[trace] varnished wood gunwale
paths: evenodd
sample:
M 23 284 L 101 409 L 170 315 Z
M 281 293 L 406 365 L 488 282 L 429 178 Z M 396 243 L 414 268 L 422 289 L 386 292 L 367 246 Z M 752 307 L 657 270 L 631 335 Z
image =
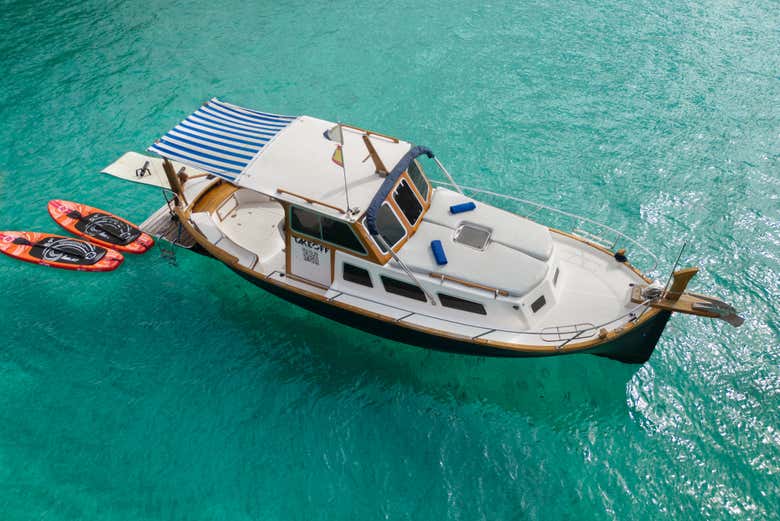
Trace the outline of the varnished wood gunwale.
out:
M 267 274 L 256 272 L 239 264 L 236 257 L 212 244 L 189 222 L 189 215 L 198 211 L 215 212 L 226 199 L 236 191 L 239 187 L 221 181 L 198 195 L 186 209 L 179 207 L 173 208 L 185 229 L 205 251 L 231 268 L 252 279 L 260 279 L 264 282 L 305 297 L 325 303 L 356 314 L 368 317 L 400 327 L 459 342 L 485 346 L 495 349 L 529 354 L 533 356 L 566 354 L 592 350 L 601 345 L 607 344 L 627 334 L 635 328 L 652 320 L 659 314 L 669 311 L 651 307 L 634 322 L 629 322 L 591 340 L 579 342 L 570 342 L 560 349 L 555 345 L 520 344 L 493 340 L 482 337 L 473 338 L 406 322 L 397 321 L 390 317 L 355 306 L 327 298 L 315 292 L 308 291 L 273 279 Z M 605 248 L 575 235 L 552 228 L 547 228 L 551 231 L 581 242 L 612 257 L 612 252 Z M 286 238 L 286 275 L 290 276 L 290 241 L 293 234 L 285 218 Z M 328 290 L 323 286 L 296 276 L 302 282 L 324 290 Z M 651 281 L 629 263 L 624 263 L 647 282 Z M 408 228 L 407 235 L 396 250 L 400 249 L 410 236 Z M 411 181 L 406 172 L 397 181 L 404 179 Z M 423 221 L 422 216 L 413 230 L 419 228 Z M 282 204 L 285 208 L 285 216 L 291 203 Z M 405 219 L 401 214 L 401 222 L 407 227 Z M 431 207 L 429 202 L 424 211 Z M 355 225 L 354 229 L 362 228 Z M 392 200 L 391 206 L 396 206 Z
M 265 282 L 291 292 L 361 315 L 369 317 L 401 327 L 430 334 L 435 336 L 473 344 L 488 346 L 492 348 L 536 355 L 548 354 L 553 355 L 579 352 L 589 350 L 618 338 L 635 328 L 651 320 L 663 310 L 649 309 L 636 321 L 611 330 L 603 337 L 581 342 L 571 342 L 560 349 L 553 345 L 540 345 L 518 344 L 482 338 L 474 338 L 396 320 L 390 317 L 366 310 L 362 308 L 330 299 L 322 295 L 293 286 L 270 278 L 270 274 L 261 274 L 238 264 L 237 259 L 209 242 L 189 221 L 189 213 L 177 207 L 175 211 L 186 231 L 192 235 L 201 247 L 214 257 L 227 265 L 232 269 L 241 272 L 250 278 L 261 279 Z

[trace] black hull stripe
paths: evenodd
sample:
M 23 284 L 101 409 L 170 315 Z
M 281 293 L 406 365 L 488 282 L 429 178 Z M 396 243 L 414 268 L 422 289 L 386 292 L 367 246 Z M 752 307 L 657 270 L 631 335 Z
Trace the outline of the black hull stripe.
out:
M 560 356 L 553 353 L 539 353 L 518 351 L 493 347 L 487 345 L 441 337 L 434 334 L 408 328 L 338 307 L 306 296 L 235 269 L 234 271 L 259 287 L 298 306 L 345 325 L 385 338 L 414 346 L 466 355 L 501 357 L 525 357 Z M 573 352 L 562 351 L 559 355 L 583 353 L 606 357 L 626 363 L 644 363 L 649 359 L 671 315 L 669 311 L 662 311 L 648 321 L 636 326 L 630 331 L 610 341 L 585 350 Z

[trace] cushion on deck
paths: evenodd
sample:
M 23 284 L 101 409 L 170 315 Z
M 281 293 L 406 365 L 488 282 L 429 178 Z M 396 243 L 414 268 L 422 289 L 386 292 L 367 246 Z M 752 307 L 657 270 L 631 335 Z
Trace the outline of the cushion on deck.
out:
M 441 240 L 433 240 L 430 244 L 435 259 L 438 265 L 446 265 L 448 262 Z
M 532 221 L 491 206 L 485 204 L 475 205 L 475 209 L 463 215 L 450 213 L 450 209 L 452 205 L 462 204 L 467 197 L 453 191 L 442 188 L 436 188 L 433 193 L 431 206 L 424 215 L 424 220 L 433 223 L 455 230 L 465 222 L 471 223 L 491 229 L 491 242 L 501 244 L 542 261 L 548 260 L 552 254 L 553 242 L 549 230 L 544 226 Z
M 450 213 L 455 214 L 471 211 L 476 209 L 476 204 L 472 201 L 456 204 L 450 206 Z

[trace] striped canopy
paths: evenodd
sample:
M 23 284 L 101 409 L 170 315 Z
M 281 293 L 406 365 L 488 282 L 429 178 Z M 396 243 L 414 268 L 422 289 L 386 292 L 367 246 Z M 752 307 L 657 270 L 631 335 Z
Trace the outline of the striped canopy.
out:
M 233 181 L 268 142 L 289 124 L 296 117 L 264 113 L 230 104 L 213 98 L 163 136 L 147 149 L 163 157 L 178 161 L 207 172 L 212 173 L 229 181 Z

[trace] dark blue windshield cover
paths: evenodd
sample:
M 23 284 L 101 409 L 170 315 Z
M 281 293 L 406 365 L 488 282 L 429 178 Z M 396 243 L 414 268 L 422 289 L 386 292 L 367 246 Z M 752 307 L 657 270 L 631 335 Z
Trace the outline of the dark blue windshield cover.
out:
M 395 166 L 392 171 L 388 174 L 380 188 L 373 198 L 366 212 L 365 224 L 369 232 L 373 235 L 377 235 L 378 231 L 376 228 L 376 213 L 383 202 L 387 197 L 395 184 L 404 171 L 406 171 L 410 163 L 416 158 L 424 154 L 431 158 L 435 157 L 433 153 L 429 148 L 422 146 L 415 146 L 406 153 Z

